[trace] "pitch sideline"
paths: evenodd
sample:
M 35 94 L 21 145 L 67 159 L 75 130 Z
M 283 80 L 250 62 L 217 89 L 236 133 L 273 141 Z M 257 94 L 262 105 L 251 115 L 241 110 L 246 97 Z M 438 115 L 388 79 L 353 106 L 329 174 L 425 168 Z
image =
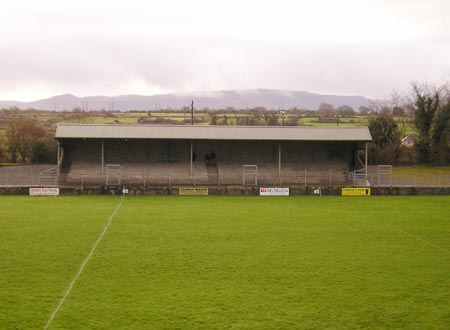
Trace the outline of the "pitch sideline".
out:
M 121 207 L 125 196 L 125 194 L 123 194 L 118 205 L 116 207 L 109 219 L 102 232 L 96 241 L 91 250 L 82 264 L 76 275 L 71 282 L 68 288 L 59 302 L 57 306 L 52 313 L 45 326 L 44 325 L 44 330 L 48 329 L 55 316 L 63 304 L 66 298 L 70 293 L 75 283 L 83 271 L 86 265 L 95 251 L 96 248 L 104 236 L 108 229 L 111 224 L 114 217 Z

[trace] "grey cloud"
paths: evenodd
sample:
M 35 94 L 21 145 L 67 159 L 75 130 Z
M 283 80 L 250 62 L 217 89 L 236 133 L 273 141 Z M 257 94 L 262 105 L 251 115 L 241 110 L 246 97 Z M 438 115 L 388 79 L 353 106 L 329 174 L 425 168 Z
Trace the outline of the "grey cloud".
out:
M 335 44 L 246 42 L 228 39 L 213 39 L 201 38 L 186 40 L 176 38 L 160 39 L 147 39 L 137 36 L 131 38 L 110 36 L 106 37 L 77 37 L 54 39 L 17 44 L 12 47 L 0 44 L 0 88 L 7 88 L 27 82 L 39 82 L 64 88 L 71 93 L 79 93 L 80 86 L 94 94 L 97 86 L 108 86 L 112 90 L 128 81 L 140 80 L 167 90 L 182 91 L 198 89 L 269 88 L 307 90 L 315 92 L 357 94 L 373 97 L 389 95 L 393 89 L 405 89 L 411 80 L 438 80 L 450 72 L 450 62 L 442 52 L 449 49 L 444 46 L 438 47 L 431 42 L 369 45 L 362 46 Z

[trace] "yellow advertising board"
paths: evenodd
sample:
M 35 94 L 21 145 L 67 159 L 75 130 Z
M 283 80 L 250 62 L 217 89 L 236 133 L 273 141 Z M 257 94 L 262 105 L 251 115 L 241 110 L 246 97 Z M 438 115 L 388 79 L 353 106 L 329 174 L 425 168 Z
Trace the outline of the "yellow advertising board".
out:
M 202 187 L 180 187 L 179 190 L 179 195 L 182 196 L 207 196 L 208 194 L 208 188 Z
M 369 196 L 371 195 L 371 191 L 370 188 L 342 188 L 342 196 Z

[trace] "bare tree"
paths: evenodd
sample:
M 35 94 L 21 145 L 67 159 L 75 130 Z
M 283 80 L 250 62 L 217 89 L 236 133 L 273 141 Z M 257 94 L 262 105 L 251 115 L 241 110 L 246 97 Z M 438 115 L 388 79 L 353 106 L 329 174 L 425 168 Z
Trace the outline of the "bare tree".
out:
M 19 156 L 21 162 L 27 163 L 33 160 L 38 161 L 42 159 L 42 156 L 37 156 L 37 154 L 46 153 L 46 149 L 53 149 L 47 147 L 51 140 L 49 137 L 48 133 L 44 128 L 37 124 L 37 122 L 31 118 L 22 116 L 17 113 L 12 113 L 9 117 L 9 122 L 6 130 L 7 146 L 13 162 L 17 162 L 17 156 Z
M 376 116 L 371 118 L 369 122 L 369 127 L 372 137 L 371 149 L 372 151 L 373 159 L 378 162 L 382 162 L 395 163 L 399 157 L 400 149 L 400 134 L 397 123 L 395 121 L 389 114 L 379 114 Z

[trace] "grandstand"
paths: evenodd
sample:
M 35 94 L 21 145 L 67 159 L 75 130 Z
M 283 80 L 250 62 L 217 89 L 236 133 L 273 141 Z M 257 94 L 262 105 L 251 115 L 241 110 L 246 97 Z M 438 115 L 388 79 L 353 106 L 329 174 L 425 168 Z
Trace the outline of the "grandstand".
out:
M 55 136 L 58 144 L 58 176 L 60 184 L 111 185 L 142 185 L 146 186 L 187 185 L 240 185 L 244 184 L 273 185 L 304 185 L 325 183 L 329 185 L 345 185 L 349 171 L 358 170 L 363 173 L 367 167 L 367 144 L 371 139 L 370 133 L 367 127 L 295 127 L 194 126 L 168 125 L 163 126 L 141 125 L 86 125 L 58 124 Z M 255 172 L 249 181 L 244 179 L 245 173 L 243 169 L 245 165 L 251 165 Z

